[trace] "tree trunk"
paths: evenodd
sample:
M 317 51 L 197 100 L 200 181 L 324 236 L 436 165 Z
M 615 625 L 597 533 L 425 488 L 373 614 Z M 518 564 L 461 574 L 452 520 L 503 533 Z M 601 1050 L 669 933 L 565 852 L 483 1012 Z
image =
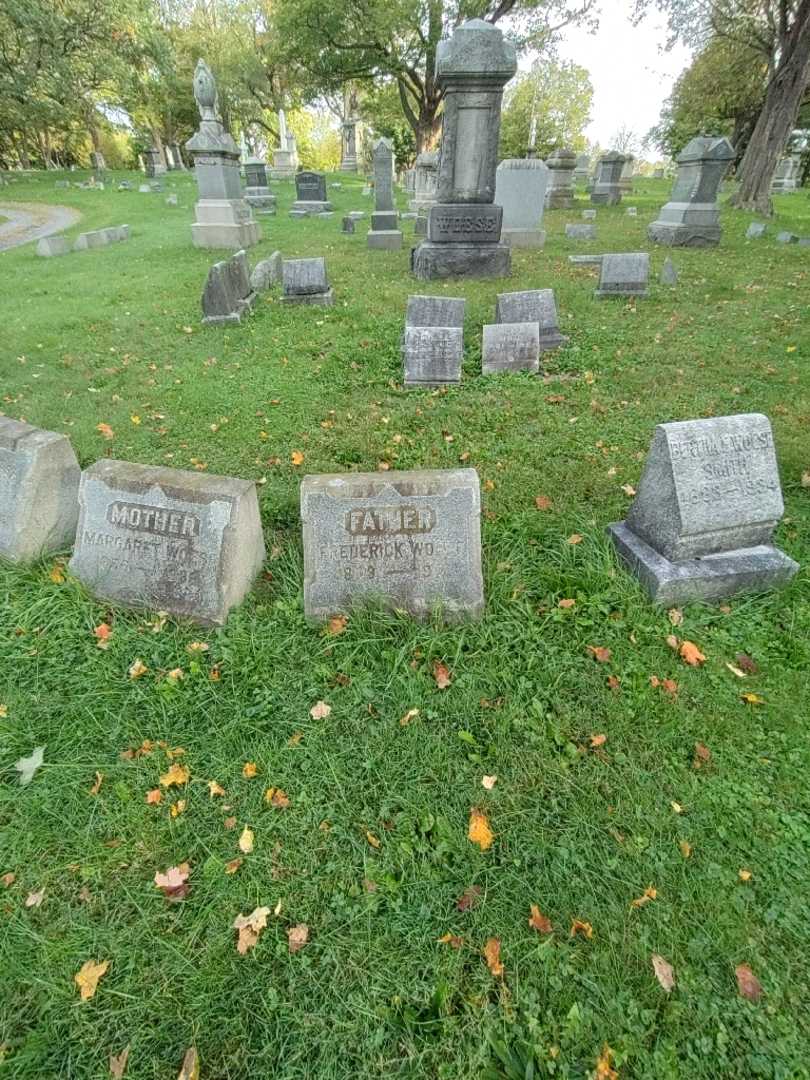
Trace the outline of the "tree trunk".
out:
M 738 172 L 740 187 L 730 202 L 733 206 L 766 215 L 772 215 L 770 191 L 772 179 L 780 158 L 784 153 L 788 138 L 794 126 L 810 72 L 810 0 L 802 0 L 793 26 L 785 41 L 782 56 L 767 90 L 765 100 Z

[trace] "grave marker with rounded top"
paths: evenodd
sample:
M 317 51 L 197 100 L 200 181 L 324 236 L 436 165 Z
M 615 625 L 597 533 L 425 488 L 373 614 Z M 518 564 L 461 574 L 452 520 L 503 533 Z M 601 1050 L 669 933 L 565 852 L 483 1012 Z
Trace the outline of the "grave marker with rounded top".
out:
M 717 195 L 721 182 L 734 156 L 734 150 L 727 138 L 698 137 L 690 141 L 677 157 L 678 170 L 669 201 L 660 211 L 658 219 L 649 226 L 648 235 L 651 240 L 664 245 L 697 247 L 716 246 L 721 236 Z
M 276 196 L 271 193 L 268 184 L 265 162 L 255 157 L 249 157 L 244 164 L 246 186 L 244 194 L 244 199 L 257 214 L 272 215 L 276 214 Z
M 99 598 L 137 607 L 147 607 L 208 624 L 224 624 L 230 610 L 243 599 L 263 564 L 265 552 L 255 484 L 247 480 L 105 459 L 94 464 L 82 474 L 79 496 L 80 513 L 75 550 L 68 568 Z
M 666 606 L 695 600 L 727 598 L 739 592 L 761 590 L 787 583 L 798 568 L 796 563 L 772 544 L 773 532 L 784 511 L 771 426 L 763 414 L 742 414 L 701 420 L 658 424 L 638 490 L 625 521 L 608 527 L 619 554 L 636 575 L 655 602 Z
M 506 159 L 499 164 L 496 171 L 496 184 L 495 203 L 503 208 L 502 230 L 501 235 L 503 242 L 518 248 L 543 248 L 546 235 L 541 226 L 549 171 L 544 162 L 538 159 Z
M 325 259 L 321 257 L 301 259 L 284 260 L 282 264 L 282 281 L 283 287 L 282 302 L 293 304 L 306 304 L 322 306 L 331 306 L 334 302 L 333 290 L 329 287 Z
M 306 476 L 300 488 L 304 551 L 304 606 L 307 619 L 322 621 L 365 604 L 377 604 L 426 619 L 436 612 L 446 621 L 473 619 L 482 615 L 484 604 L 480 536 L 480 483 L 475 469 L 459 469 Z
M 69 439 L 64 435 L 36 428 L 24 422 L 0 415 L 0 557 L 16 562 L 27 562 L 70 546 L 75 538 L 78 513 L 77 497 L 81 472 Z

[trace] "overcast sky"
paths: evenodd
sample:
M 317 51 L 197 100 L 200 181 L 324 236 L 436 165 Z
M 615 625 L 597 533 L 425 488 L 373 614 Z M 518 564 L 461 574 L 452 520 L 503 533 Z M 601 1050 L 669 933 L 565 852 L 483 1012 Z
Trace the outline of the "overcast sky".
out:
M 666 36 L 664 17 L 657 14 L 650 15 L 636 28 L 629 19 L 634 0 L 603 0 L 598 31 L 593 35 L 576 28 L 565 30 L 559 49 L 560 58 L 577 62 L 589 71 L 594 90 L 592 120 L 585 133 L 589 140 L 608 149 L 613 134 L 623 125 L 632 128 L 642 137 L 657 122 L 662 104 L 670 92 L 675 80 L 689 62 L 692 53 L 680 45 L 668 52 L 663 52 Z

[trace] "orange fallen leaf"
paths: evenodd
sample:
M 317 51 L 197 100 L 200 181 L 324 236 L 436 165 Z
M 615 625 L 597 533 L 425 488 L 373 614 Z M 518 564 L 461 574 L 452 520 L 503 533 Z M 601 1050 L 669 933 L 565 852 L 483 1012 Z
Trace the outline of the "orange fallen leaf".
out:
M 195 1047 L 190 1047 L 185 1053 L 182 1065 L 177 1080 L 200 1080 L 198 1052 Z
M 679 652 L 681 657 L 688 665 L 695 666 L 699 666 L 705 661 L 706 657 L 694 643 L 685 639 L 681 644 Z
M 447 933 L 437 939 L 437 942 L 443 944 L 448 944 L 455 949 L 459 949 L 463 944 L 463 939 L 458 936 Z
M 696 742 L 694 746 L 694 756 L 692 765 L 693 769 L 698 770 L 711 762 L 711 751 L 702 743 Z
M 114 436 L 114 432 L 110 425 L 106 423 L 100 423 L 96 426 L 96 430 L 106 439 L 112 439 Z
M 653 887 L 648 887 L 641 896 L 632 900 L 631 905 L 632 908 L 639 908 L 643 906 L 651 900 L 655 900 L 657 897 L 657 890 Z
M 499 938 L 491 937 L 487 941 L 484 947 L 483 954 L 489 969 L 492 975 L 497 978 L 502 978 L 504 974 L 504 966 L 500 958 L 500 953 L 501 943 Z
M 662 988 L 668 993 L 672 990 L 675 984 L 674 969 L 660 954 L 653 953 L 651 959 L 654 972 L 657 979 Z
M 535 507 L 539 510 L 544 511 L 550 509 L 552 505 L 552 500 L 546 496 L 537 496 L 535 499 Z
M 549 934 L 553 932 L 553 928 L 550 919 L 541 913 L 539 907 L 534 904 L 530 904 L 530 915 L 528 921 L 529 927 L 541 933 Z
M 247 826 L 245 826 L 239 838 L 238 845 L 243 854 L 248 854 L 252 852 L 254 848 L 254 832 Z
M 580 934 L 590 940 L 593 935 L 593 929 L 591 923 L 576 919 L 572 919 L 572 922 L 569 936 L 573 938 L 578 934 Z
M 162 798 L 162 792 L 158 789 L 152 789 L 146 793 L 146 802 L 150 805 L 156 805 L 160 803 Z
M 307 925 L 302 923 L 289 928 L 287 931 L 288 941 L 288 949 L 290 954 L 293 954 L 300 950 L 309 941 L 309 929 Z
M 247 762 L 243 765 L 242 772 L 243 777 L 250 779 L 256 777 L 258 770 L 257 765 L 253 762 Z
M 240 913 L 233 922 L 233 928 L 238 930 L 237 951 L 243 955 L 255 946 L 261 932 L 267 926 L 267 918 L 270 913 L 269 907 L 258 907 L 249 915 L 245 916 Z
M 574 607 L 576 603 L 575 599 L 569 598 L 565 598 L 558 601 L 558 607 L 565 610 L 569 609 Z
M 587 648 L 599 663 L 606 663 L 610 661 L 612 654 L 611 650 L 605 647 L 588 645 Z
M 597 748 L 603 746 L 607 739 L 607 737 L 605 734 L 595 734 L 590 737 L 590 746 L 593 748 Z
M 472 808 L 470 814 L 468 832 L 468 839 L 479 846 L 482 851 L 487 851 L 491 846 L 494 839 L 494 835 L 490 827 L 487 816 L 480 809 Z
M 98 794 L 101 788 L 104 779 L 103 775 L 100 771 L 96 771 L 95 776 L 95 781 L 89 790 L 89 794 L 94 796 Z
M 611 690 L 616 691 L 620 690 L 620 679 L 614 675 L 610 675 L 607 680 L 608 685 Z
M 169 768 L 167 772 L 161 775 L 159 778 L 160 785 L 165 788 L 173 786 L 181 786 L 186 784 L 190 777 L 190 771 L 187 766 L 174 762 Z
M 226 795 L 225 789 L 215 780 L 209 780 L 207 784 L 209 791 L 209 796 L 212 798 L 217 797 L 221 797 Z
M 266 790 L 264 797 L 265 802 L 275 808 L 279 808 L 283 809 L 290 807 L 290 802 L 289 798 L 281 788 L 271 787 Z
M 231 875 L 237 872 L 243 862 L 242 858 L 237 857 L 229 861 L 225 865 L 225 874 Z
M 156 872 L 154 878 L 155 886 L 162 891 L 166 899 L 172 902 L 178 902 L 186 897 L 190 889 L 188 882 L 190 868 L 188 863 L 184 862 L 180 865 L 168 868 L 165 873 Z
M 97 644 L 99 648 L 105 649 L 108 647 L 110 638 L 112 633 L 111 627 L 105 622 L 103 622 L 94 628 L 93 633 L 97 640 Z
M 109 1055 L 109 1069 L 113 1080 L 122 1080 L 126 1071 L 128 1058 L 131 1046 L 127 1045 L 119 1055 Z
M 433 675 L 438 689 L 445 689 L 451 684 L 452 678 L 450 671 L 445 664 L 439 661 L 434 661 L 433 666 Z
M 304 454 L 301 452 L 296 450 L 291 453 L 291 462 L 293 466 L 299 466 L 303 464 L 304 460 Z
M 95 995 L 100 978 L 105 974 L 109 967 L 110 962 L 106 960 L 96 964 L 93 960 L 87 960 L 73 979 L 79 988 L 82 1001 L 90 1000 Z
M 332 636 L 336 636 L 342 633 L 346 630 L 348 623 L 348 618 L 345 616 L 334 616 L 328 620 L 326 627 L 326 633 Z
M 740 995 L 748 1000 L 755 1002 L 761 997 L 763 992 L 761 984 L 748 965 L 738 965 L 735 969 L 736 978 Z
M 619 1080 L 619 1075 L 617 1071 L 611 1067 L 611 1063 L 614 1051 L 605 1043 L 599 1056 L 596 1062 L 596 1067 L 594 1075 L 594 1080 Z

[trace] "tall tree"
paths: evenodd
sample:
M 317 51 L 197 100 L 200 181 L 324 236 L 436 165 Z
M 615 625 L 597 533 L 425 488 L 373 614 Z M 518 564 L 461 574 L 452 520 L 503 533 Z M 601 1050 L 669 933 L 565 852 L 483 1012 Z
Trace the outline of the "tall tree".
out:
M 593 90 L 587 71 L 573 62 L 551 62 L 535 63 L 529 72 L 518 77 L 508 89 L 505 98 L 501 124 L 500 153 L 502 157 L 522 157 L 526 155 L 533 117 L 536 125 L 535 151 L 538 157 L 545 158 L 556 148 L 569 147 L 579 151 L 585 149 L 586 143 L 583 131 L 588 122 L 593 96 Z

